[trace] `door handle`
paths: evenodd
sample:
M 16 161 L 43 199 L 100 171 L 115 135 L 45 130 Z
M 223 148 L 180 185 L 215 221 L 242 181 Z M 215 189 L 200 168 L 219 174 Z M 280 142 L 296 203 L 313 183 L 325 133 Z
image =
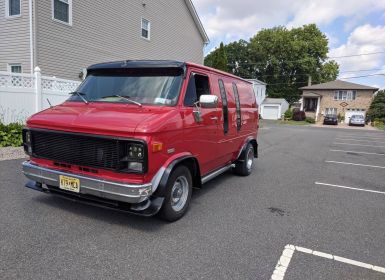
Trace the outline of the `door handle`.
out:
M 218 117 L 214 116 L 209 118 L 212 120 L 218 120 Z

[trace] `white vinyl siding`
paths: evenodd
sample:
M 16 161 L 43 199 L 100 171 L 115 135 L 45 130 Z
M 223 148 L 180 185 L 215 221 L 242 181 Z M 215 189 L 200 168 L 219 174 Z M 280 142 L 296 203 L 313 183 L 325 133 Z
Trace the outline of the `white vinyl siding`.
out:
M 72 25 L 72 0 L 52 0 L 52 18 L 56 21 L 58 21 L 67 24 Z
M 0 71 L 8 71 L 8 64 L 19 63 L 21 64 L 24 73 L 29 73 L 31 70 L 30 55 L 29 16 L 29 5 L 27 0 L 21 1 L 20 15 L 18 16 L 7 17 L 8 0 L 0 0 Z
M 356 91 L 351 91 L 342 90 L 338 91 L 335 91 L 334 94 L 334 100 L 343 100 L 348 101 L 355 100 L 356 98 Z
M 43 75 L 54 76 L 67 79 L 79 80 L 79 73 L 85 68 L 95 63 L 129 59 L 169 59 L 183 61 L 189 61 L 202 64 L 203 60 L 203 40 L 197 27 L 184 0 L 148 1 L 144 8 L 141 1 L 114 0 L 109 2 L 101 1 L 82 0 L 72 2 L 73 25 L 69 29 L 67 24 L 60 24 L 52 19 L 51 1 L 36 1 L 37 24 L 36 29 L 36 63 L 41 69 Z M 141 38 L 141 17 L 151 21 L 150 41 Z M 23 64 L 23 72 L 28 71 Z M 21 60 L 14 59 L 8 63 Z
M 16 17 L 21 15 L 21 0 L 5 0 L 5 5 L 6 17 Z
M 141 21 L 141 37 L 145 39 L 150 40 L 150 28 L 151 24 L 149 20 L 142 18 Z

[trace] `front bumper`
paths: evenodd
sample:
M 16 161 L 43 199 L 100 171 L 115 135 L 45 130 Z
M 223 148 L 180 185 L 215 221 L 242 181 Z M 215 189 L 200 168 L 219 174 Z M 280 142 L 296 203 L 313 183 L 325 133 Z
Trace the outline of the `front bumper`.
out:
M 59 189 L 59 176 L 62 175 L 72 177 L 80 180 L 80 193 L 78 194 L 74 193 L 73 195 L 88 195 L 110 200 L 133 204 L 141 203 L 147 200 L 152 193 L 152 183 L 142 184 L 139 185 L 135 184 L 128 184 L 120 182 L 109 181 L 96 178 L 83 176 L 66 172 L 44 168 L 34 164 L 29 161 L 25 161 L 22 165 L 25 176 L 37 183 L 55 187 Z

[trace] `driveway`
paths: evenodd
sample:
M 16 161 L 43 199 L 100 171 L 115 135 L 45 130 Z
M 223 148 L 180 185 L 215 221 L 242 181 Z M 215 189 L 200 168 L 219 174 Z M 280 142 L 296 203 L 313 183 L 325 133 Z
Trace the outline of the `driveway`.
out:
M 205 185 L 203 189 L 194 192 L 190 210 L 184 218 L 174 223 L 168 224 L 154 218 L 143 218 L 72 202 L 56 197 L 35 192 L 23 187 L 26 181 L 20 170 L 21 160 L 0 161 L 0 173 L 2 193 L 0 197 L 0 274 L 2 279 L 280 279 L 288 280 L 301 279 L 385 279 L 385 132 L 360 131 L 328 128 L 304 127 L 265 124 L 259 132 L 260 156 L 250 177 L 237 177 L 228 172 Z

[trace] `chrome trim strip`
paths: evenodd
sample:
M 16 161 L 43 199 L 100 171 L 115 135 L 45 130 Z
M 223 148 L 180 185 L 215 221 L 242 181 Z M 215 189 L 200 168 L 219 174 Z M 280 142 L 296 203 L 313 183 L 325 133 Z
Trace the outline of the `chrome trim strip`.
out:
M 61 175 L 68 176 L 81 180 L 80 194 L 88 194 L 109 199 L 131 203 L 139 203 L 146 200 L 152 193 L 152 183 L 142 184 L 129 184 L 118 182 L 103 180 L 96 178 L 79 175 L 69 172 L 65 172 L 46 168 L 35 165 L 28 161 L 27 161 L 22 164 L 25 176 L 34 181 L 44 184 L 48 184 L 59 188 L 59 181 L 58 177 Z
M 230 164 L 228 165 L 223 167 L 203 177 L 202 176 L 201 182 L 202 180 L 202 184 L 204 184 L 219 175 L 222 174 L 235 166 L 234 164 Z

